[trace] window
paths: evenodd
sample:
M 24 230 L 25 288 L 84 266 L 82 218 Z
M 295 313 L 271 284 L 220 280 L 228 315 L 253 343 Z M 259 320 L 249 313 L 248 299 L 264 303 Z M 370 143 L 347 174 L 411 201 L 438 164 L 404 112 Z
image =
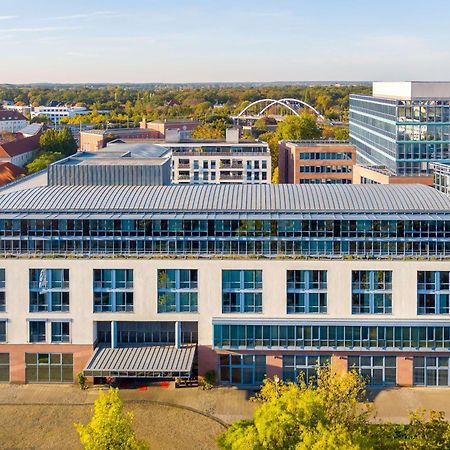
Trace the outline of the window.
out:
M 392 313 L 392 271 L 352 271 L 352 314 L 388 314 Z
M 266 355 L 251 355 L 227 354 L 225 355 L 220 355 L 220 382 L 226 384 L 256 386 L 261 385 L 266 371 Z
M 0 312 L 4 312 L 6 310 L 6 306 L 5 287 L 5 269 L 0 269 Z
M 287 270 L 287 314 L 298 313 L 327 313 L 327 271 L 307 270 Z
M 0 353 L 0 383 L 3 382 L 9 382 L 10 380 L 10 368 L 9 353 Z
M 449 369 L 450 363 L 449 365 L 450 360 L 448 356 L 417 356 L 413 358 L 413 384 L 421 386 L 450 386 Z
M 29 285 L 30 299 L 29 308 L 30 312 L 65 312 L 69 311 L 69 269 L 30 269 L 29 274 Z
M 198 271 L 195 269 L 164 269 L 158 271 L 158 313 L 175 312 L 197 312 L 198 304 Z
M 94 312 L 133 312 L 133 269 L 94 269 Z
M 26 383 L 73 383 L 73 353 L 25 353 L 26 377 Z
M 29 342 L 33 343 L 40 342 L 46 342 L 46 321 L 30 321 L 29 324 Z
M 51 343 L 65 343 L 70 342 L 70 322 L 55 322 L 51 321 Z
M 283 380 L 287 382 L 298 382 L 300 377 L 307 383 L 315 377 L 316 377 L 318 367 L 323 368 L 327 366 L 331 363 L 331 355 L 283 355 Z
M 367 356 L 357 355 L 357 356 L 348 356 L 348 370 L 356 370 L 363 378 L 367 379 L 370 385 L 396 385 L 396 356 Z
M 250 312 L 257 313 L 262 312 L 262 270 L 222 270 L 222 313 L 235 313 Z
M 419 315 L 426 314 L 449 314 L 449 299 L 450 291 L 449 278 L 450 272 L 444 271 L 418 271 L 417 288 L 418 301 L 417 312 Z
M 0 342 L 4 342 L 3 343 L 7 341 L 6 324 L 6 320 L 1 320 L 0 323 Z

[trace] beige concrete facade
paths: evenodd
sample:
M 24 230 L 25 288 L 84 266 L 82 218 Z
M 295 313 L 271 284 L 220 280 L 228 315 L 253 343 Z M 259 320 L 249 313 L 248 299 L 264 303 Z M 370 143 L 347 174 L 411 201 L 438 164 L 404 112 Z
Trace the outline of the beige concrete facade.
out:
M 385 170 L 379 170 L 359 165 L 355 165 L 353 168 L 353 184 L 365 184 L 369 183 L 378 184 L 424 184 L 430 186 L 432 186 L 434 182 L 433 176 L 397 176 L 390 174 Z
M 356 162 L 356 147 L 347 143 L 320 141 L 293 141 L 295 142 L 282 141 L 279 145 L 279 183 L 298 184 L 306 182 L 344 182 L 351 183 L 352 179 L 352 169 Z M 340 158 L 336 157 L 330 158 L 325 157 L 326 154 L 348 156 Z

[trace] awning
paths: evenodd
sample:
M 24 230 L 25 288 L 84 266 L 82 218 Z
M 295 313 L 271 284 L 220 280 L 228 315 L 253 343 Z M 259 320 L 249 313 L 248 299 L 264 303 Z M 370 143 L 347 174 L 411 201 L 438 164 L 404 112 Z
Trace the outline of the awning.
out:
M 191 373 L 196 349 L 196 345 L 184 346 L 179 348 L 167 345 L 167 346 L 130 347 L 122 348 L 97 348 L 83 371 L 84 376 L 103 377 L 111 376 L 115 377 L 128 378 L 134 377 L 157 378 L 190 377 Z

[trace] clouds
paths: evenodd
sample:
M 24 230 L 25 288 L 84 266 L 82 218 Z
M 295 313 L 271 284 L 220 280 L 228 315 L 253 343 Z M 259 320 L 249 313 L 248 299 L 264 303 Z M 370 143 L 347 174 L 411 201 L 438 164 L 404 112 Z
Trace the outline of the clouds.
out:
M 4 15 L 0 15 L 0 21 L 7 20 L 9 20 L 17 18 L 17 16 L 15 16 L 9 15 L 11 16 Z

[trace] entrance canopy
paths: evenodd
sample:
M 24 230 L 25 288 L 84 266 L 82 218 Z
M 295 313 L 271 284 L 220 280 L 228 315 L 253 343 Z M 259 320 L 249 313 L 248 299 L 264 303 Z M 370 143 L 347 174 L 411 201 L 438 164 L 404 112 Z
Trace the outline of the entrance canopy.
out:
M 100 377 L 106 377 L 110 376 L 124 378 L 133 378 L 137 377 L 146 378 L 170 378 L 175 377 L 190 378 L 195 354 L 196 345 L 185 346 L 178 348 L 174 346 L 167 345 L 165 346 L 130 347 L 122 348 L 97 348 L 83 371 L 85 376 Z

